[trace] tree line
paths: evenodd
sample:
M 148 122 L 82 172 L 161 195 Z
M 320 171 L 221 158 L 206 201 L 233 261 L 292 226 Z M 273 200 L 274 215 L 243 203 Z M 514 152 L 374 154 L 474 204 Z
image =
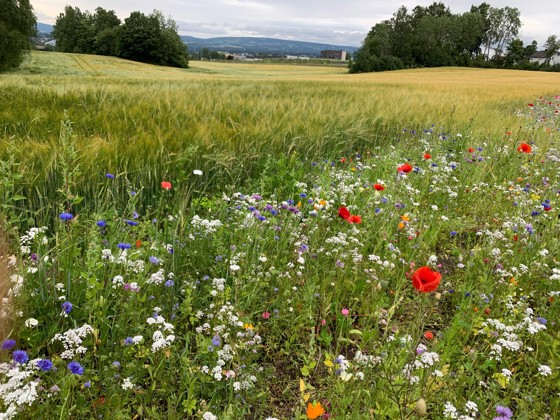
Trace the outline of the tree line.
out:
M 31 38 L 36 34 L 36 18 L 29 0 L 0 0 L 0 71 L 7 70 L 17 67 L 22 62 L 25 52 L 29 50 L 31 45 Z
M 187 47 L 178 34 L 178 28 L 174 20 L 169 17 L 165 18 L 160 11 L 154 10 L 151 14 L 147 15 L 138 11 L 132 12 L 122 23 L 113 10 L 108 11 L 100 7 L 96 8 L 94 14 L 88 11 L 82 12 L 78 7 L 66 6 L 63 12 L 56 19 L 52 34 L 56 41 L 56 51 L 114 56 L 152 64 L 188 68 L 188 56 Z
M 536 40 L 526 46 L 517 36 L 522 25 L 519 10 L 513 7 L 495 8 L 486 3 L 471 7 L 470 12 L 454 15 L 444 3 L 435 2 L 428 7 L 416 6 L 410 13 L 404 5 L 398 9 L 391 18 L 374 25 L 366 37 L 349 66 L 351 73 L 391 70 L 414 67 L 467 66 L 530 69 L 539 69 L 539 64 L 529 62 L 529 57 L 537 51 Z M 555 35 L 551 35 L 544 46 L 548 62 L 560 49 L 560 41 Z

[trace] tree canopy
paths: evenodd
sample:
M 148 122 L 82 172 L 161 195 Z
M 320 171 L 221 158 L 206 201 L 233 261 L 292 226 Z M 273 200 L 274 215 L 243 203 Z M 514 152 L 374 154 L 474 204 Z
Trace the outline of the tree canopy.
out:
M 57 17 L 53 30 L 53 35 L 57 42 L 57 51 L 95 54 L 116 56 L 136 61 L 184 68 L 188 67 L 188 57 L 187 48 L 178 35 L 178 28 L 175 22 L 169 17 L 165 17 L 160 11 L 154 10 L 151 14 L 147 15 L 138 11 L 133 12 L 122 23 L 113 11 L 108 11 L 98 6 L 94 14 L 87 11 L 83 12 L 77 7 L 66 6 L 64 12 Z
M 435 2 L 428 7 L 416 6 L 410 13 L 404 5 L 398 9 L 391 18 L 375 25 L 368 34 L 350 67 L 350 72 L 361 72 L 387 70 L 409 67 L 467 66 L 491 60 L 504 61 L 504 54 L 514 48 L 517 55 L 525 57 L 524 53 L 518 53 L 519 45 L 509 46 L 517 37 L 521 24 L 519 9 L 509 7 L 495 8 L 486 3 L 471 7 L 470 11 L 462 14 L 453 14 L 447 6 L 440 2 Z
M 29 0 L 0 0 L 0 70 L 7 70 L 19 66 L 23 59 L 24 53 L 30 49 L 31 45 L 31 38 L 36 34 L 36 18 Z

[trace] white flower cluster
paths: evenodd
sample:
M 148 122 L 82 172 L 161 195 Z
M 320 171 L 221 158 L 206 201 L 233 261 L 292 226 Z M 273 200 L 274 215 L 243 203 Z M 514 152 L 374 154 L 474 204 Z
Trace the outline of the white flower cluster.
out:
M 82 346 L 83 340 L 87 335 L 93 333 L 93 329 L 89 324 L 84 324 L 83 326 L 75 329 L 71 329 L 62 334 L 58 333 L 53 337 L 52 342 L 61 341 L 65 349 L 65 351 L 61 353 L 60 357 L 63 359 L 73 359 L 75 355 L 80 354 L 84 354 L 88 349 Z
M 194 215 L 191 221 L 192 226 L 201 230 L 206 234 L 212 234 L 216 232 L 218 228 L 222 226 L 222 222 L 218 219 L 214 220 L 202 219 L 198 215 Z
M 173 343 L 175 339 L 175 335 L 173 335 L 174 326 L 171 324 L 166 322 L 163 316 L 159 315 L 146 319 L 149 325 L 154 325 L 159 326 L 157 330 L 153 332 L 152 338 L 153 342 L 151 347 L 153 353 L 168 347 Z M 170 332 L 170 334 L 166 336 L 163 331 Z
M 451 402 L 447 401 L 444 406 L 443 416 L 446 418 L 462 420 L 474 420 L 479 417 L 477 404 L 471 401 L 467 401 L 464 407 L 464 414 L 459 414 L 459 411 L 457 409 Z
M 26 405 L 30 407 L 38 397 L 37 388 L 40 382 L 35 380 L 28 381 L 27 379 L 34 375 L 33 369 L 34 365 L 33 362 L 23 366 L 15 365 L 9 365 L 5 363 L 0 365 L 0 374 L 4 376 L 8 379 L 6 383 L 0 383 L 0 397 L 3 401 L 3 405 L 7 408 L 5 412 L 0 412 L 0 419 L 7 420 L 14 418 L 18 413 L 18 407 Z
M 129 250 L 125 249 L 121 250 L 117 258 L 114 256 L 111 249 L 102 249 L 101 254 L 102 260 L 117 264 L 124 265 L 135 273 L 141 273 L 145 271 L 145 262 L 141 259 L 134 260 L 129 258 Z M 134 254 L 138 252 L 135 251 Z
M 165 270 L 160 268 L 157 272 L 153 273 L 150 277 L 146 282 L 146 284 L 154 284 L 159 285 L 165 282 L 166 277 L 165 274 Z
M 47 227 L 42 227 L 38 228 L 33 226 L 28 232 L 20 237 L 20 247 L 22 254 L 27 254 L 31 253 L 31 246 L 35 240 L 35 239 L 39 239 L 41 244 L 48 244 L 48 239 L 44 233 L 47 229 Z

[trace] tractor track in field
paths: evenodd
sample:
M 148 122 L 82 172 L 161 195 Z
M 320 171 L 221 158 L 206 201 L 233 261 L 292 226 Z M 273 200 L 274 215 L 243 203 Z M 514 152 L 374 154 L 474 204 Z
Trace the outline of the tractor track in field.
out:
M 72 55 L 72 57 L 80 69 L 89 74 L 95 76 L 100 76 L 104 74 L 98 70 L 90 64 L 84 59 L 83 58 L 76 55 Z

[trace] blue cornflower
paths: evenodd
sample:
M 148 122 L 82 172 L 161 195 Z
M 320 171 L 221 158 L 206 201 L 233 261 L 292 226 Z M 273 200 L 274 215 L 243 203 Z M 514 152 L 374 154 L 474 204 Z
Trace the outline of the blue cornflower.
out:
M 37 362 L 37 365 L 41 370 L 46 372 L 51 370 L 53 368 L 53 364 L 51 360 L 47 359 L 42 359 Z
M 124 222 L 130 226 L 137 226 L 138 224 L 138 222 L 131 220 L 127 220 Z
M 61 304 L 62 308 L 65 313 L 68 314 L 72 311 L 73 307 L 72 303 L 68 301 L 65 302 Z
M 452 231 L 451 230 L 450 235 L 453 236 L 457 235 L 457 232 L 456 231 Z
M 89 381 L 86 382 L 82 385 L 86 388 L 90 388 L 91 386 L 91 382 Z
M 16 342 L 14 339 L 7 339 L 3 341 L 1 347 L 2 350 L 9 350 L 15 346 Z
M 106 178 L 110 179 L 114 179 L 115 177 L 114 175 L 110 173 L 106 173 Z
M 307 194 L 305 193 L 300 193 L 299 196 L 301 198 L 306 198 L 307 196 Z
M 98 220 L 100 221 L 96 221 L 98 222 L 96 223 L 98 227 L 102 228 L 106 227 L 107 224 L 105 220 Z
M 172 287 L 174 284 L 173 280 L 170 279 L 166 281 L 165 284 L 166 287 Z
M 68 221 L 72 219 L 73 219 L 74 216 L 70 213 L 64 212 L 59 215 L 60 219 L 64 221 Z
M 128 243 L 119 243 L 117 246 L 118 248 L 122 250 L 129 249 L 131 248 L 131 245 Z
M 128 337 L 124 340 L 124 344 L 127 345 L 132 345 L 134 342 L 132 337 Z
M 28 355 L 27 354 L 24 350 L 15 350 L 12 355 L 12 357 L 13 361 L 17 363 L 22 364 L 26 363 L 29 359 Z
M 212 345 L 215 347 L 217 347 L 221 345 L 221 338 L 217 335 L 212 338 Z
M 132 217 L 134 218 L 132 219 L 137 219 L 139 218 L 139 214 L 135 211 L 134 210 Z
M 159 264 L 160 262 L 160 261 L 157 257 L 153 256 L 150 256 L 149 258 L 149 262 L 153 264 Z
M 72 374 L 81 375 L 84 373 L 84 369 L 81 365 L 81 364 L 75 361 L 71 361 L 67 366 L 70 371 Z
M 548 324 L 547 323 L 547 319 L 541 317 L 537 317 L 536 320 L 540 323 L 544 325 Z

